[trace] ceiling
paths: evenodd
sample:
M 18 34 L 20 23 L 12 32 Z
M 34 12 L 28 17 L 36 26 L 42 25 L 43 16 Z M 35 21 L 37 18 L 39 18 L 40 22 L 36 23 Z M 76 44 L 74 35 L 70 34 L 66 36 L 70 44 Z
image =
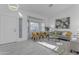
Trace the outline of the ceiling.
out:
M 21 4 L 19 5 L 20 9 L 21 10 L 25 12 L 27 11 L 28 12 L 39 15 L 45 17 L 49 18 L 48 17 L 50 18 L 58 14 L 59 13 L 60 13 L 64 10 L 68 10 L 68 8 L 70 8 L 74 5 L 72 4 L 53 4 L 53 6 L 51 7 L 49 7 L 48 8 L 49 4 Z M 10 10 L 8 8 L 8 4 L 0 4 L 0 11 L 3 11 L 3 12 L 1 12 L 0 13 L 1 13 L 5 12 L 3 13 L 7 13 L 7 14 L 11 12 L 9 12 Z M 13 11 L 13 13 L 14 13 L 14 12 Z
M 22 10 L 30 12 L 36 14 L 38 14 L 45 17 L 52 17 L 56 14 L 62 11 L 67 9 L 68 11 L 68 7 L 69 9 L 72 5 L 73 7 L 73 4 L 53 4 L 53 6 L 51 7 L 49 7 L 49 4 L 21 4 L 20 7 Z

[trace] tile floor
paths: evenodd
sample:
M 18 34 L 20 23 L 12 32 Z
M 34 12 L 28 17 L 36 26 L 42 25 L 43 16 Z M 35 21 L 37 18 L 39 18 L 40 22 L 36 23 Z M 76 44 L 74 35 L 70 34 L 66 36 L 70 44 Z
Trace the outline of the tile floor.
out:
M 0 55 L 58 55 L 58 53 L 56 53 L 56 52 L 49 49 L 31 40 L 27 40 L 25 41 L 19 42 L 7 44 L 0 45 Z M 73 54 L 68 51 L 67 44 L 70 42 L 63 41 L 59 41 L 65 44 L 66 48 L 66 52 L 63 53 L 66 55 L 71 55 Z M 46 39 L 42 40 L 43 41 L 51 44 L 55 44 L 55 41 L 53 40 L 49 40 L 49 41 Z
M 54 53 L 56 52 L 49 50 L 51 49 L 47 49 L 47 48 L 40 45 L 35 42 L 34 42 L 30 40 L 28 40 L 24 41 L 15 43 L 8 44 L 0 45 L 0 55 L 56 55 L 58 53 Z

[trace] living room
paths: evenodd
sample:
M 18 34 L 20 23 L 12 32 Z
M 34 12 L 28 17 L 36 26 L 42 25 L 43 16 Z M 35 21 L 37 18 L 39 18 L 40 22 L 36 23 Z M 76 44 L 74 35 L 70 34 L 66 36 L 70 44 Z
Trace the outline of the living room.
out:
M 62 45 L 62 43 L 60 43 L 59 44 L 57 40 L 59 40 L 59 43 L 60 42 L 62 42 L 60 40 L 62 40 L 70 42 L 67 44 L 67 48 L 71 49 L 67 52 L 71 52 L 72 53 L 73 52 L 78 54 L 78 47 L 77 48 L 78 44 L 77 46 L 78 41 L 77 41 L 79 36 L 78 31 L 78 17 L 79 11 L 78 13 L 79 7 L 79 5 L 77 4 L 70 4 L 72 5 L 68 4 L 70 5 L 67 4 L 66 6 L 62 4 L 61 6 L 65 8 L 60 11 L 60 12 L 54 14 L 54 13 L 56 11 L 57 12 L 57 10 L 61 10 L 59 9 L 55 10 L 55 11 L 53 10 L 54 11 L 53 13 L 51 12 L 52 13 L 49 12 L 47 12 L 48 14 L 49 16 L 49 13 L 51 14 L 50 15 L 50 16 L 47 17 L 51 17 L 45 21 L 45 23 L 46 29 L 45 27 L 46 32 L 47 32 L 49 32 L 44 35 L 48 34 L 47 40 L 48 39 L 49 41 L 49 42 L 44 40 L 46 40 L 45 38 L 42 38 L 43 40 L 40 40 L 44 42 L 38 42 L 38 43 L 43 45 L 51 49 L 52 49 L 54 48 L 50 48 L 54 46 L 49 45 L 50 44 L 55 43 L 53 42 L 51 43 L 51 40 L 55 40 L 57 41 L 56 45 L 57 44 Z M 32 35 L 33 38 L 32 39 L 36 41 L 41 41 L 38 39 L 42 36 L 44 36 L 42 32 L 40 35 L 40 32 L 35 32 L 37 33 L 33 32 Z M 53 8 L 56 9 L 54 7 L 57 5 L 53 5 L 53 6 L 49 8 Z M 58 24 L 56 24 L 57 22 L 58 20 Z M 59 6 L 61 5 L 56 4 Z M 62 50 L 60 47 L 59 52 L 60 50 L 61 49 Z M 65 22 L 66 20 L 66 24 Z M 48 27 L 48 31 L 47 30 Z M 48 46 L 52 46 L 50 47 Z M 75 50 L 76 48 L 77 50 Z M 68 26 L 65 26 L 66 25 Z
M 78 18 L 79 12 L 78 13 L 79 7 L 79 5 L 77 4 L 0 4 L 0 17 L 1 15 L 0 24 L 1 24 L 0 27 L 1 28 L 0 31 L 0 54 L 10 54 L 8 55 L 13 54 L 19 54 L 24 55 L 22 54 L 29 55 L 27 54 L 32 55 L 33 53 L 33 55 L 37 54 L 36 55 L 42 54 L 40 55 L 51 55 L 49 54 L 54 55 L 75 55 L 79 54 L 79 50 L 78 46 L 79 42 L 78 43 L 79 33 L 78 22 L 79 16 Z M 30 48 L 34 49 L 32 50 L 28 49 Z M 26 45 L 27 45 L 29 46 L 26 47 Z M 28 52 L 23 52 L 26 51 Z M 15 53 L 10 53 L 13 52 Z M 23 46 L 24 44 L 25 46 Z M 10 48 L 7 48 L 8 47 Z M 24 48 L 21 48 L 22 47 Z M 22 49 L 19 49 L 20 48 Z M 46 52 L 47 51 L 49 52 Z

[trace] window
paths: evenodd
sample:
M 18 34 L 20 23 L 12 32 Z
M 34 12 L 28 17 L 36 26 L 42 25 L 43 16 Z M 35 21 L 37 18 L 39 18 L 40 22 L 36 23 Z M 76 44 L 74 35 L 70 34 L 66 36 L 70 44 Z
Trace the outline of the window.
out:
M 39 30 L 39 23 L 33 22 L 30 23 L 30 28 L 31 32 L 38 32 Z

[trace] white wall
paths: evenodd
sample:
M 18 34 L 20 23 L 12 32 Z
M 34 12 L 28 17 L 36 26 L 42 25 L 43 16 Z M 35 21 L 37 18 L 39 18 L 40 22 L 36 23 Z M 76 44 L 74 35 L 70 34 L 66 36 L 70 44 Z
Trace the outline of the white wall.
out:
M 54 17 L 50 20 L 49 25 L 55 25 L 55 20 L 59 18 L 60 19 L 66 17 L 70 17 L 70 29 L 66 29 L 64 30 L 69 30 L 73 32 L 77 32 L 77 31 L 79 28 L 79 5 L 77 4 L 78 5 L 73 5 L 73 6 L 62 11 L 58 13 L 54 16 L 52 16 Z M 62 30 L 62 29 L 61 28 L 61 30 Z
M 22 32 L 23 35 L 22 36 L 24 37 L 20 38 L 19 37 L 19 16 L 17 11 L 11 11 L 8 9 L 8 5 L 0 5 L 0 44 L 13 42 L 18 41 L 27 40 L 27 15 L 22 14 L 24 15 L 23 18 L 23 22 L 22 26 L 23 24 L 22 30 L 23 34 Z
M 19 17 L 18 12 L 14 11 L 16 12 L 12 11 L 9 10 L 7 5 L 0 5 L 0 44 L 8 43 L 13 42 L 25 40 L 27 40 L 28 36 L 28 29 L 27 16 L 31 16 L 36 17 L 42 19 L 43 19 L 43 22 L 46 22 L 44 21 L 46 18 L 43 17 L 39 15 L 25 11 L 21 10 L 22 9 L 18 10 L 23 14 L 23 30 L 22 28 L 23 33 L 22 34 L 23 38 L 19 38 L 19 23 L 18 25 L 19 21 Z
M 18 20 L 19 22 L 19 17 L 18 12 L 14 11 L 10 11 L 8 8 L 8 5 L 0 5 L 0 29 L 1 27 L 0 32 L 0 44 L 13 42 L 22 40 L 26 40 L 27 38 L 26 39 L 26 34 L 25 35 L 24 33 L 26 33 L 25 27 L 24 24 L 25 26 L 26 21 L 27 20 L 23 19 L 23 35 L 24 34 L 23 37 L 21 40 L 18 35 L 19 35 L 19 26 L 18 22 L 19 24 Z

